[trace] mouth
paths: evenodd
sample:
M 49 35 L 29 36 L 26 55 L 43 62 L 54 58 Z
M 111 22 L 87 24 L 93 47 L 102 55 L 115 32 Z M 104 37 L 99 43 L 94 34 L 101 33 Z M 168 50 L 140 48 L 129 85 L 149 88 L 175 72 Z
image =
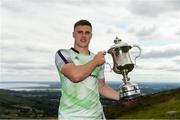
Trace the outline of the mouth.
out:
M 80 41 L 84 43 L 85 42 L 88 40 L 84 39 L 80 39 Z

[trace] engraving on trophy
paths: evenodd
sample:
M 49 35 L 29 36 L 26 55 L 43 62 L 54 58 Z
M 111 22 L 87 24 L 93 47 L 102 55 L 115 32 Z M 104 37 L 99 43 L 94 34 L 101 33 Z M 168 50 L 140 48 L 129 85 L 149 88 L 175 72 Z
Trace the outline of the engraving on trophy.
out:
M 123 80 L 123 84 L 124 85 L 120 86 L 120 94 L 123 99 L 133 99 L 141 95 L 140 90 L 137 84 L 134 84 L 130 82 L 130 78 L 128 77 L 128 73 L 132 71 L 134 69 L 136 62 L 136 58 L 138 58 L 141 54 L 141 49 L 138 45 L 134 45 L 132 46 L 124 42 L 117 37 L 116 38 L 114 41 L 114 45 L 112 45 L 108 51 L 109 55 L 110 53 L 113 59 L 113 71 L 118 74 L 121 74 L 123 77 L 122 82 Z M 135 57 L 134 64 L 133 61 L 131 59 L 129 52 L 133 47 L 137 47 L 139 50 L 139 55 Z

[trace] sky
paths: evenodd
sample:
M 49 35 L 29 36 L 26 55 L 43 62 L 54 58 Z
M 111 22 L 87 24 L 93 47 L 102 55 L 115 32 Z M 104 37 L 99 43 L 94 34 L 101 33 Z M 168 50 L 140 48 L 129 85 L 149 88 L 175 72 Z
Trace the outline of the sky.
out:
M 180 82 L 180 4 L 180 0 L 101 0 L 0 0 L 0 45 L 0 81 L 11 80 L 33 80 L 38 81 L 43 80 L 54 81 L 58 81 L 59 79 L 58 73 L 54 61 L 56 51 L 60 49 L 68 49 L 72 47 L 74 41 L 72 35 L 74 23 L 81 19 L 87 19 L 92 23 L 93 29 L 93 36 L 90 45 L 90 50 L 96 54 L 98 51 L 107 50 L 114 44 L 113 41 L 117 36 L 130 45 L 138 44 L 141 48 L 141 57 L 137 59 L 135 68 L 129 74 L 131 81 L 140 82 L 140 81 L 149 82 Z M 107 81 L 122 81 L 122 75 L 110 71 L 110 67 L 106 64 L 105 75 Z M 138 51 L 136 48 L 132 48 L 130 54 L 132 61 L 134 61 L 134 57 Z M 105 55 L 107 64 L 110 63 L 112 68 L 112 58 L 110 54 Z

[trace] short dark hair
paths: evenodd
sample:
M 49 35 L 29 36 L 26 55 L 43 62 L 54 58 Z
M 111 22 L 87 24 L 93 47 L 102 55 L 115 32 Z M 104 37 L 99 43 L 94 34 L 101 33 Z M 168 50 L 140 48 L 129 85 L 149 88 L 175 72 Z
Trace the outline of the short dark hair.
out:
M 76 27 L 82 25 L 82 26 L 85 25 L 90 26 L 92 29 L 92 27 L 91 23 L 87 20 L 81 20 L 77 21 L 74 25 L 74 30 L 75 28 Z

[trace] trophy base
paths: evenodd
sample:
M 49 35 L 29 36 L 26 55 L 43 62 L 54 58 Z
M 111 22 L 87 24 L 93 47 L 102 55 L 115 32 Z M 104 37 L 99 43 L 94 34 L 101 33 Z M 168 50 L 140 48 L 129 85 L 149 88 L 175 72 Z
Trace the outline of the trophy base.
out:
M 120 91 L 120 95 L 121 99 L 126 100 L 136 99 L 137 98 L 141 96 L 140 90 L 137 84 L 132 84 L 129 82 L 121 86 Z

